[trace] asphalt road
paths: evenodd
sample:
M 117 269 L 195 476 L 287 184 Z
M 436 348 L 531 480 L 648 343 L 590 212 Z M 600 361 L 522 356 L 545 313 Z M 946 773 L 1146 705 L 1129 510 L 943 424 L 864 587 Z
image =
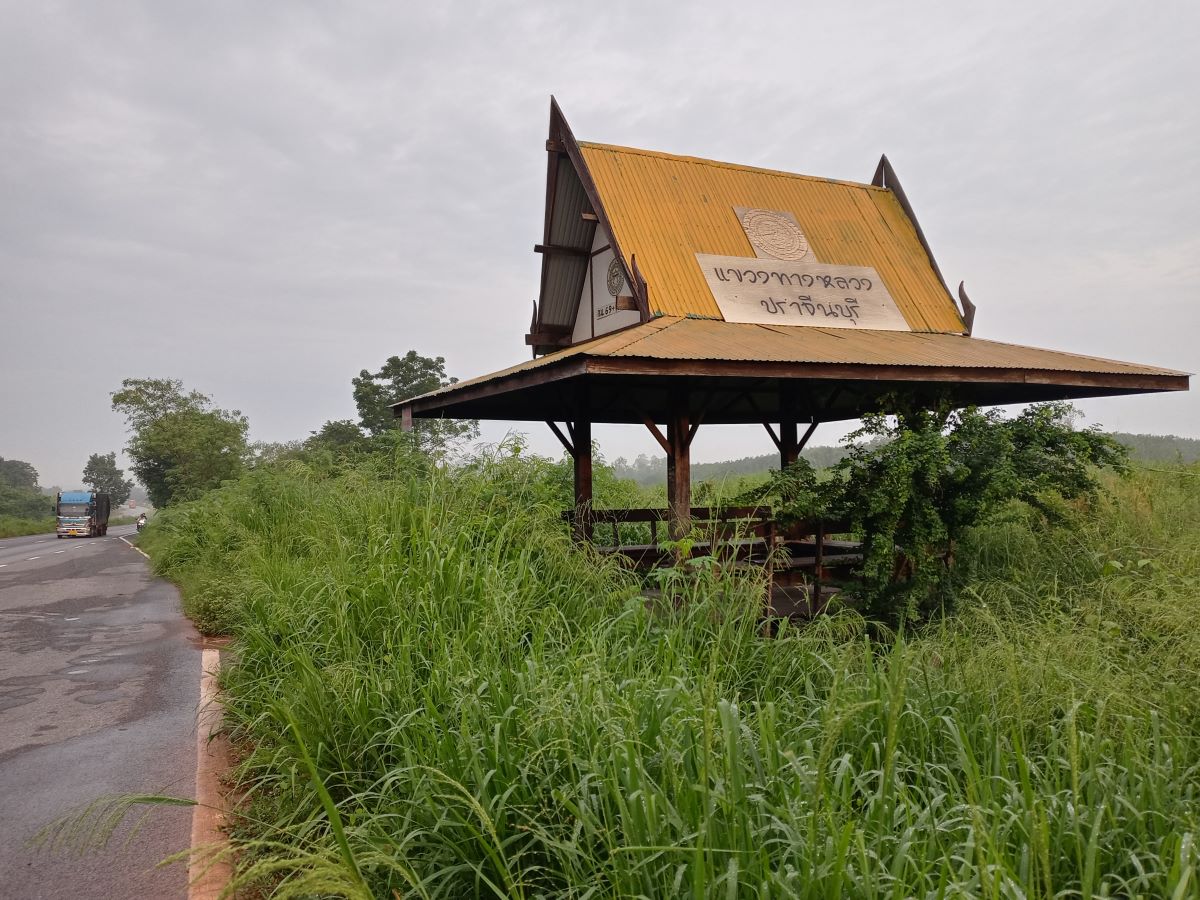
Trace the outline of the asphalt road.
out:
M 175 587 L 152 576 L 146 560 L 118 538 L 134 532 L 133 526 L 111 527 L 107 537 L 57 540 L 54 535 L 0 540 L 0 899 L 71 898 L 186 898 L 186 866 L 156 867 L 161 860 L 190 846 L 191 810 L 185 807 L 160 807 L 123 825 L 103 849 L 82 855 L 29 848 L 28 842 L 47 824 L 105 795 L 140 793 L 195 797 L 195 720 L 201 664 L 198 635 L 182 615 Z

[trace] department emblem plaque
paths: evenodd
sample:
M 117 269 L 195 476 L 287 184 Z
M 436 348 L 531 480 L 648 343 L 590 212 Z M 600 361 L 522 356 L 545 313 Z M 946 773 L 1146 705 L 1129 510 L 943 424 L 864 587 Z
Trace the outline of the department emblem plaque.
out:
M 769 258 L 792 261 L 805 260 L 809 255 L 809 244 L 794 215 L 785 212 L 754 208 L 735 208 L 744 231 L 758 258 Z
M 620 263 L 615 257 L 610 263 L 607 273 L 607 288 L 610 295 L 614 297 L 618 296 L 625 283 L 624 275 Z

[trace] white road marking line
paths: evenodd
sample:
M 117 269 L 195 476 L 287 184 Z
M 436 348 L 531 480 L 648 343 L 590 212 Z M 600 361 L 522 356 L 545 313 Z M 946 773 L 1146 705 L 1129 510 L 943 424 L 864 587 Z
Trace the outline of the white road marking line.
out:
M 27 561 L 31 561 L 36 560 L 42 558 L 39 556 L 34 556 L 36 557 L 31 557 L 27 559 Z
M 146 558 L 150 560 L 150 556 L 139 548 L 134 545 L 124 537 L 121 537 L 120 540 L 125 543 L 133 549 L 134 549 Z
M 55 554 L 59 554 L 64 553 L 67 551 L 65 549 L 63 550 L 54 551 Z
M 9 564 L 0 564 L 0 568 L 5 567 Z

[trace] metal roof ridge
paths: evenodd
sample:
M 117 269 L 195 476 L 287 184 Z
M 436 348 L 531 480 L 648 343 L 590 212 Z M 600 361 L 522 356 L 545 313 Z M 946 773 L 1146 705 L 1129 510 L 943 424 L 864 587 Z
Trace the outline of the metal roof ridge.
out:
M 583 148 L 630 154 L 752 173 L 784 177 L 829 184 L 834 184 L 887 193 L 889 189 L 867 183 L 825 177 L 711 159 L 632 147 L 588 141 L 579 141 L 579 146 Z
M 657 316 L 647 321 L 626 330 L 631 339 L 624 343 L 604 348 L 604 354 L 595 355 L 603 355 L 625 351 L 636 344 L 649 338 L 685 320 L 685 317 L 665 316 Z

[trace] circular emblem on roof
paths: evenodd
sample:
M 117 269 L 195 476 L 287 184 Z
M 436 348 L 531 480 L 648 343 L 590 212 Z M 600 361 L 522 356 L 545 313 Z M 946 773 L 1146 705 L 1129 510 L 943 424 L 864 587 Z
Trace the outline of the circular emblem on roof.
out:
M 624 275 L 620 263 L 615 257 L 609 265 L 607 273 L 607 284 L 608 292 L 614 297 L 618 296 L 625 283 Z
M 742 225 L 752 245 L 758 254 L 782 260 L 800 260 L 807 256 L 809 251 L 808 243 L 801 229 L 789 216 L 775 211 L 759 209 L 751 209 L 746 211 L 742 218 Z

